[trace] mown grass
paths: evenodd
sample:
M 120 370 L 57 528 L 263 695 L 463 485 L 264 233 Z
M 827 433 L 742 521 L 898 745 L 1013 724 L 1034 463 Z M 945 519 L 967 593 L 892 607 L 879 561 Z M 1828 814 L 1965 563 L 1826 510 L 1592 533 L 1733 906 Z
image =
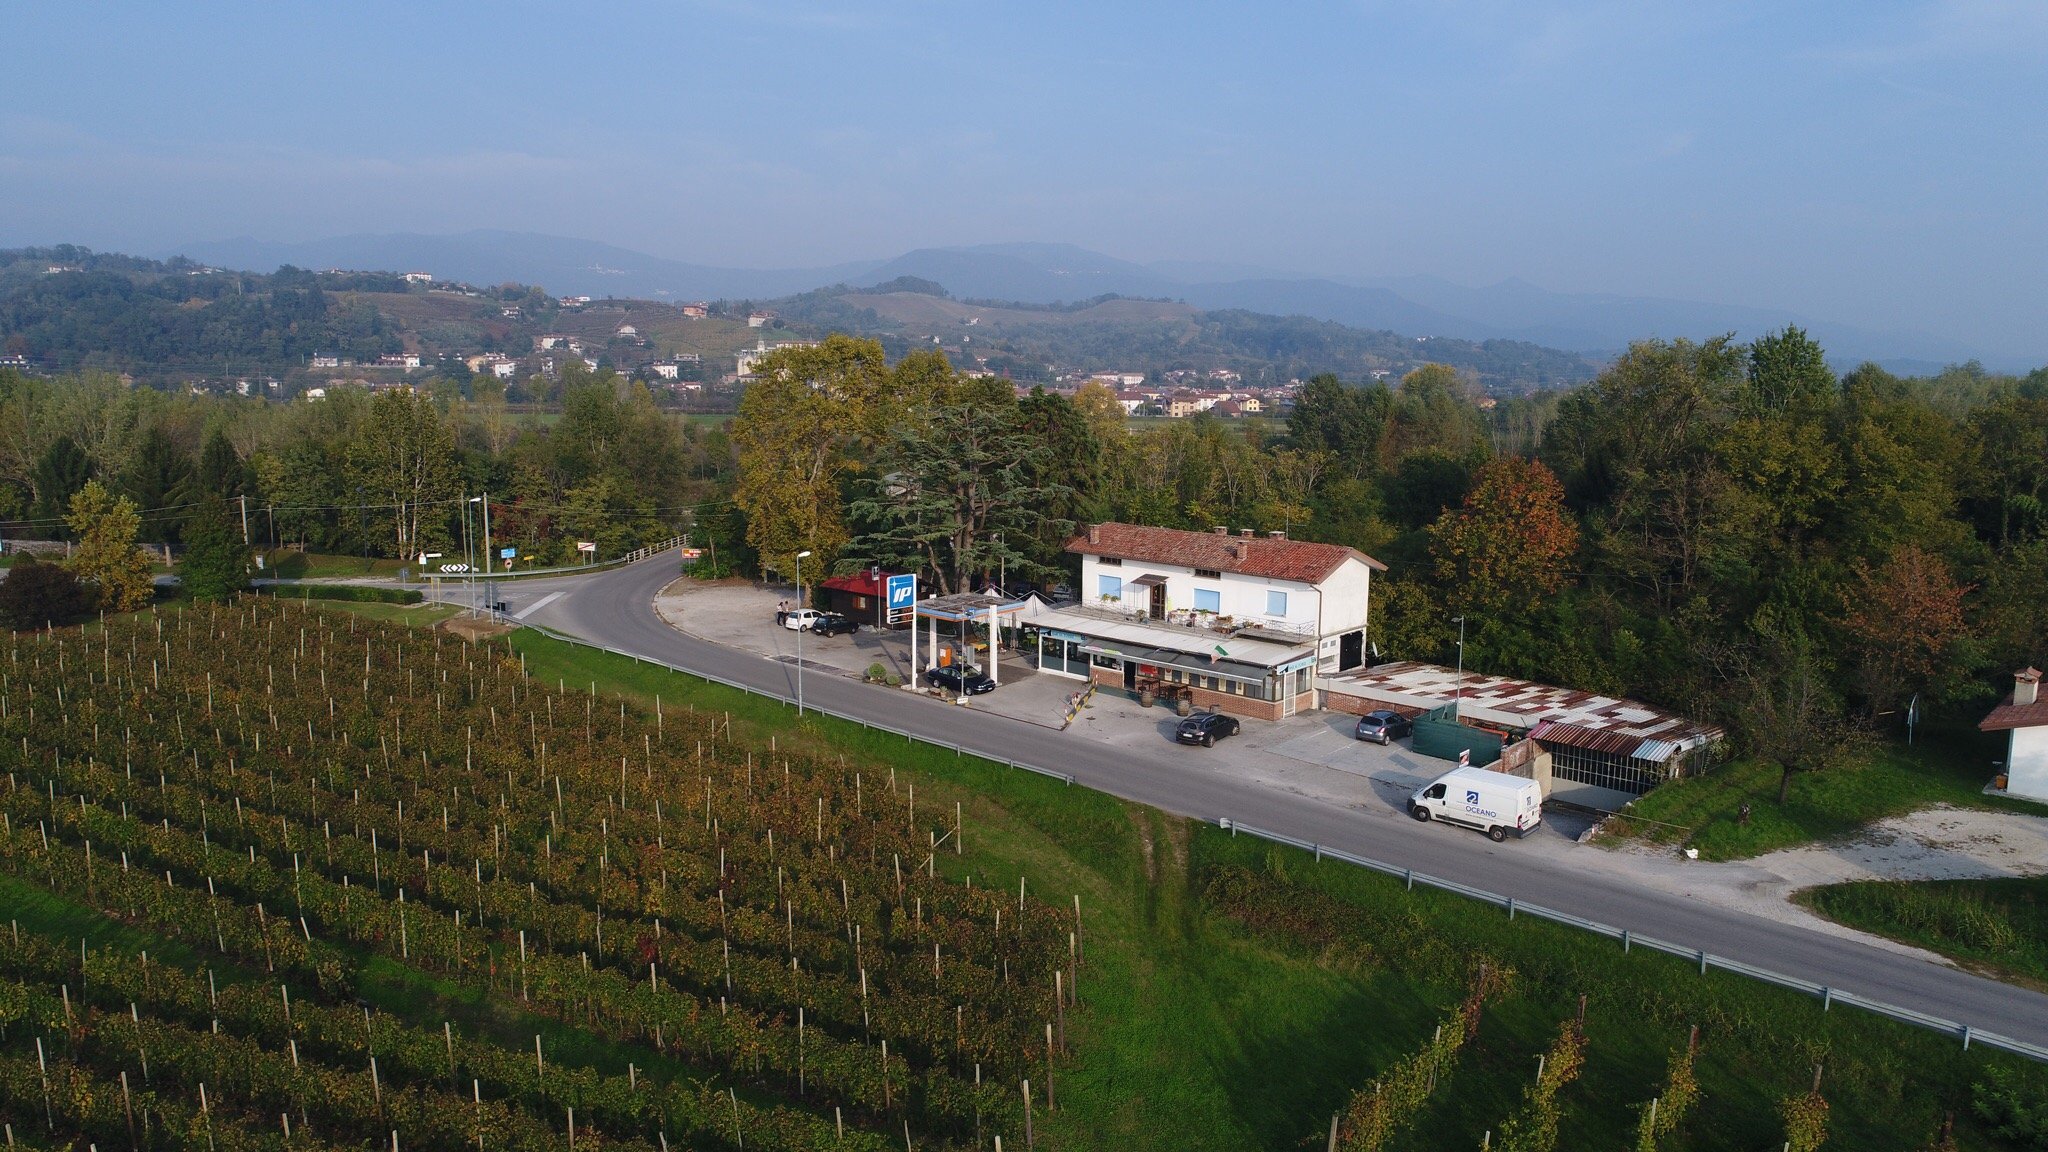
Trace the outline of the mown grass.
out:
M 2012 980 L 2048 987 L 2048 876 L 1911 882 L 1867 881 L 1822 886 L 1802 891 L 1797 899 L 1817 912 L 1840 923 L 1940 953 L 1974 968 Z
M 1059 1148 L 1288 1150 L 1320 1146 L 1331 1115 L 1353 1090 L 1420 1044 L 1459 997 L 1468 961 L 1483 955 L 1517 970 L 1519 994 L 1487 1014 L 1478 1037 L 1400 1148 L 1475 1148 L 1515 1110 L 1540 1054 L 1586 993 L 1590 1055 L 1582 1078 L 1564 1092 L 1566 1147 L 1628 1147 L 1638 1106 L 1658 1092 L 1667 1055 L 1700 1025 L 1703 1102 L 1673 1148 L 1722 1150 L 1774 1147 L 1782 1140 L 1776 1102 L 1805 1088 L 1820 1064 L 1833 1110 L 1831 1148 L 1916 1149 L 1928 1144 L 1944 1112 L 1957 1113 L 1962 1148 L 2002 1147 L 1969 1117 L 1970 1086 L 1989 1064 L 2008 1066 L 2035 1092 L 2048 1093 L 2048 1071 L 1858 1012 L 1830 1011 L 1792 993 L 1640 950 L 1625 956 L 1615 943 L 1434 892 L 1406 892 L 1400 882 L 996 765 L 812 714 L 799 723 L 792 708 L 648 665 L 520 632 L 502 642 L 524 655 L 531 675 L 618 692 L 679 724 L 731 723 L 735 738 L 844 760 L 849 772 L 909 772 L 923 801 L 963 805 L 966 853 L 940 857 L 947 872 L 1013 890 L 1020 875 L 1035 893 L 1062 903 L 1079 893 L 1085 910 L 1082 1010 L 1067 1021 L 1075 1057 L 1054 1072 L 1058 1113 L 1041 1121 L 1040 1138 Z M 1248 919 L 1214 887 L 1232 876 L 1252 886 L 1259 917 Z M 1287 909 L 1279 924 L 1264 923 L 1263 910 Z
M 1795 774 L 1784 806 L 1777 804 L 1780 770 L 1773 764 L 1739 760 L 1704 775 L 1663 785 L 1634 802 L 1625 818 L 1611 822 L 1618 835 L 1696 848 L 1708 860 L 1733 860 L 1850 834 L 1878 820 L 1937 805 L 2039 812 L 2022 802 L 1982 794 L 1998 751 L 1973 731 L 1948 733 L 1914 747 L 1886 744 L 1863 756 L 1857 764 L 1824 772 Z M 1747 825 L 1740 820 L 1742 804 L 1751 806 Z

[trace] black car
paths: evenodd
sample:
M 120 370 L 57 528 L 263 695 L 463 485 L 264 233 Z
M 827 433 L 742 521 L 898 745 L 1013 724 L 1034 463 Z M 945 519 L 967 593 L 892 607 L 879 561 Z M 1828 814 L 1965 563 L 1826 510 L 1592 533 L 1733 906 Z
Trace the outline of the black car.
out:
M 1204 713 L 1183 718 L 1176 727 L 1175 738 L 1178 743 L 1213 746 L 1217 740 L 1239 734 L 1241 724 L 1237 718 L 1219 713 Z
M 829 613 L 816 618 L 807 630 L 815 635 L 826 636 L 855 634 L 860 626 L 858 622 L 846 616 L 836 613 Z
M 983 674 L 963 671 L 957 667 L 936 667 L 926 670 L 925 680 L 928 685 L 954 695 L 980 695 L 996 690 L 995 682 Z
M 1360 717 L 1356 724 L 1354 735 L 1357 740 L 1368 740 L 1389 746 L 1393 740 L 1412 736 L 1413 724 L 1411 719 L 1389 710 L 1376 710 Z

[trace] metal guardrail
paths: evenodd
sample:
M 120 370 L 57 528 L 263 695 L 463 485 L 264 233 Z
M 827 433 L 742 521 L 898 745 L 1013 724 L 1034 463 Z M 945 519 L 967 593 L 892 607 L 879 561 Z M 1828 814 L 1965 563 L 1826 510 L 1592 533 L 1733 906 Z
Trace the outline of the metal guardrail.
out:
M 1528 915 L 1620 941 L 1625 952 L 1639 946 L 1695 962 L 1701 974 L 1716 969 L 1792 990 L 1821 1000 L 1825 1011 L 1840 1003 L 1900 1022 L 1959 1039 L 1965 1050 L 1977 1044 L 2048 1064 L 2048 1048 L 2039 1046 L 1921 1012 L 1865 998 L 1843 990 L 1786 975 L 1694 948 L 1645 936 L 1566 913 L 1300 839 L 1244 825 L 1225 818 L 1217 820 L 1218 827 L 1309 852 L 1319 859 L 1333 859 L 1403 879 L 1411 891 L 1417 883 L 1503 909 L 1511 916 Z
M 1217 827 L 1312 853 L 1317 860 L 1332 859 L 1401 879 L 1411 891 L 1417 883 L 1505 910 L 1509 916 L 1528 915 L 1619 941 L 1625 953 L 1639 946 L 1694 962 L 1703 976 L 1711 968 L 1783 987 L 1821 1000 L 1825 1011 L 1838 1003 L 1959 1039 L 1964 1050 L 1978 1044 L 2048 1064 L 2048 1048 L 1768 970 L 1699 949 L 1672 943 L 1453 881 L 1297 838 L 1244 825 L 1222 817 Z M 946 743 L 806 702 L 806 709 L 877 731 L 938 747 L 1074 785 L 1074 776 L 964 745 Z M 518 625 L 565 643 L 611 654 L 794 706 L 795 699 L 712 674 L 595 643 L 539 625 L 517 620 Z

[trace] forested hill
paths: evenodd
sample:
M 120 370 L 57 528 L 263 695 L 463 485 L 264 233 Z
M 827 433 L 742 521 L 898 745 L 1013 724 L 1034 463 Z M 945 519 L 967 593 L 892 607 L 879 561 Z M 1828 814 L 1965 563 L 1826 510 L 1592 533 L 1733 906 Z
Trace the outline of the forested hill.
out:
M 222 270 L 181 259 L 158 261 L 66 246 L 0 250 L 0 352 L 47 373 L 113 370 L 150 382 L 290 372 L 319 355 L 373 365 L 384 354 L 417 353 L 432 368 L 457 375 L 456 360 L 481 353 L 528 354 L 542 332 L 578 331 L 547 292 L 519 285 L 492 287 L 412 283 L 393 272 L 315 272 L 287 266 L 266 274 Z M 1300 316 L 1280 317 L 1239 310 L 1204 311 L 1183 303 L 1107 297 L 1065 307 L 952 300 L 938 284 L 905 280 L 874 289 L 831 288 L 765 303 L 780 338 L 822 336 L 834 331 L 879 338 L 893 354 L 937 346 L 962 365 L 1037 383 L 1067 372 L 1128 371 L 1159 379 L 1168 371 L 1236 371 L 1250 384 L 1273 384 L 1329 371 L 1354 379 L 1400 375 L 1426 362 L 1447 364 L 1497 393 L 1519 393 L 1585 382 L 1597 368 L 1578 354 L 1510 340 L 1474 341 L 1361 329 Z M 707 373 L 731 370 L 731 352 L 760 336 L 740 328 L 756 301 L 723 302 L 713 308 L 713 324 L 686 324 L 671 302 L 599 301 L 591 311 L 623 312 L 648 340 L 592 353 L 625 371 L 653 355 L 700 354 Z M 608 343 L 613 325 L 581 333 L 590 345 Z
M 871 289 L 829 288 L 772 302 L 777 315 L 805 326 L 879 338 L 887 345 L 938 347 L 963 366 L 976 364 L 1021 380 L 1044 379 L 1057 369 L 1141 371 L 1154 380 L 1173 370 L 1233 370 L 1251 384 L 1274 384 L 1327 372 L 1358 380 L 1379 372 L 1395 378 L 1425 363 L 1446 364 L 1478 380 L 1489 392 L 1521 393 L 1586 382 L 1598 368 L 1579 354 L 1514 340 L 1477 341 L 1363 329 L 1303 316 L 1276 316 L 1241 310 L 1202 310 L 1182 302 L 1105 296 L 1071 305 L 1033 305 L 950 298 L 939 284 L 905 278 Z
M 0 250 L 0 350 L 52 373 L 96 369 L 131 373 L 141 378 L 282 371 L 303 366 L 316 354 L 374 362 L 378 356 L 408 350 L 403 325 L 380 300 L 394 300 L 425 291 L 396 274 L 372 272 L 319 273 L 288 267 L 263 275 L 210 268 L 181 259 L 156 261 L 67 246 Z M 493 290 L 530 306 L 548 302 L 537 289 Z M 484 350 L 492 341 L 481 330 L 460 341 L 476 347 L 431 349 L 438 353 Z M 503 311 L 492 300 L 491 316 Z

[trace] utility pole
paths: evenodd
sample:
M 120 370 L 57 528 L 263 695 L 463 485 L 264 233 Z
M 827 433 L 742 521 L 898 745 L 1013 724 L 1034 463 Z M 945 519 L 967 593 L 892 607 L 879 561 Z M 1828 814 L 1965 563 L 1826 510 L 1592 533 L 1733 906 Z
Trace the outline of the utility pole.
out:
M 482 494 L 484 541 L 484 560 L 486 577 L 484 591 L 487 604 L 493 607 L 496 603 L 493 590 L 494 557 L 491 548 L 491 540 L 488 495 L 487 491 Z
M 1454 698 L 1454 721 L 1461 721 L 1462 685 L 1462 666 L 1465 642 L 1465 617 L 1461 615 L 1454 619 L 1459 626 L 1459 636 L 1457 648 L 1457 675 Z
M 238 495 L 238 500 L 240 504 L 241 521 L 245 547 L 250 545 L 250 537 L 248 523 L 247 498 L 246 494 Z

